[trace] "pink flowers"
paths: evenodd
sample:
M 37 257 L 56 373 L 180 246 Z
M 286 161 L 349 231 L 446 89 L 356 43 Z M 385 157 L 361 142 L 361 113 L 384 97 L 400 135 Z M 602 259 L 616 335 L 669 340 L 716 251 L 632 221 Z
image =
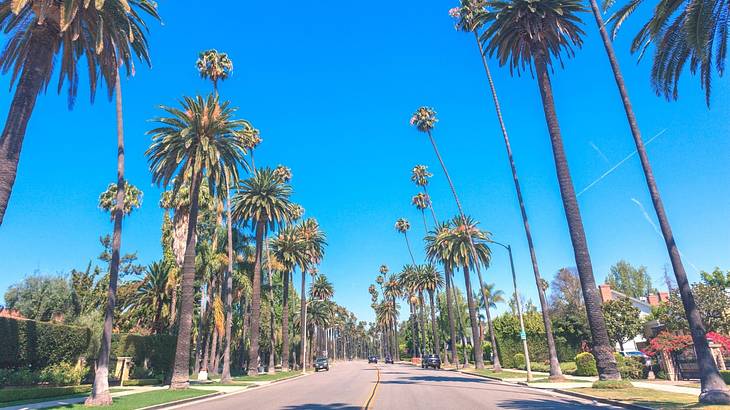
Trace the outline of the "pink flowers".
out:
M 460 9 L 459 7 L 455 7 L 450 9 L 449 8 L 448 14 L 449 12 L 450 17 L 457 19 L 460 17 Z

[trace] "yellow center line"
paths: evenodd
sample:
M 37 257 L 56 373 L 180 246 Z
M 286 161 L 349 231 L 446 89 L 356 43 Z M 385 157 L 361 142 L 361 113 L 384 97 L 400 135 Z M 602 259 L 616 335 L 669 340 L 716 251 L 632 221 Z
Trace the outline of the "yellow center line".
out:
M 363 407 L 363 410 L 367 410 L 370 409 L 373 402 L 374 396 L 375 398 L 376 391 L 380 381 L 380 373 L 379 366 L 375 366 L 377 373 L 377 375 L 376 382 L 370 395 L 367 401 Z

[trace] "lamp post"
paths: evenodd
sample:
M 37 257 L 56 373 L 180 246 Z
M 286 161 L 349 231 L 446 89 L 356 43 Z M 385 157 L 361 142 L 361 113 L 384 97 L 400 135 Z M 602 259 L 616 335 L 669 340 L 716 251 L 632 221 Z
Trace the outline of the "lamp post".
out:
M 517 285 L 512 253 L 510 245 L 506 245 L 496 241 L 489 240 L 489 242 L 502 246 L 508 251 L 512 276 L 513 280 L 514 292 L 520 325 L 520 337 L 522 341 L 524 354 L 526 363 L 527 377 L 527 382 L 533 381 L 529 354 L 527 342 L 521 303 Z M 495 355 L 496 353 L 496 346 L 495 348 Z

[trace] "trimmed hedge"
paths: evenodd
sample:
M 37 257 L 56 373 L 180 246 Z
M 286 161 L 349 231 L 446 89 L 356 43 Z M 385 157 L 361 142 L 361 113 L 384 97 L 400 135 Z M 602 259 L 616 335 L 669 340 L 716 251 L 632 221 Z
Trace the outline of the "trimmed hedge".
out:
M 720 370 L 720 374 L 725 383 L 730 385 L 730 370 Z
M 644 378 L 644 366 L 639 360 L 629 357 L 625 357 L 618 353 L 613 353 L 617 363 L 617 368 L 621 375 L 622 379 L 631 379 L 636 380 Z
M 575 375 L 578 376 L 597 376 L 598 374 L 596 362 L 595 358 L 590 352 L 584 352 L 576 355 L 575 359 L 577 370 L 576 368 Z
M 64 362 L 73 363 L 86 352 L 91 336 L 91 331 L 87 328 L 50 323 L 31 320 L 23 320 L 0 317 L 0 368 L 30 368 L 34 370 L 39 370 L 53 364 Z
M 0 389 L 0 403 L 15 402 L 13 401 L 38 399 L 63 396 L 67 395 L 87 393 L 91 391 L 91 385 L 82 385 L 80 386 L 52 387 L 11 388 Z
M 145 376 L 163 376 L 170 372 L 174 359 L 176 344 L 176 337 L 173 335 L 152 335 L 146 336 L 130 334 L 114 334 L 112 338 L 111 356 L 116 357 L 131 357 L 135 366 L 134 375 L 141 373 L 135 369 L 146 368 L 150 372 Z

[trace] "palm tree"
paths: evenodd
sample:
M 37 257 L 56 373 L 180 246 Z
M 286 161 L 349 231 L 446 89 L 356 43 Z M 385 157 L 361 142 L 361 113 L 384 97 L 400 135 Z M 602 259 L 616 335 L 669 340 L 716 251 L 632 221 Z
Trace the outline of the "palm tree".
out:
M 289 371 L 289 300 L 290 276 L 294 271 L 297 266 L 306 266 L 306 249 L 304 241 L 299 237 L 297 229 L 293 225 L 288 225 L 279 231 L 278 235 L 272 239 L 271 248 L 274 255 L 278 260 L 282 262 L 285 268 L 282 272 L 283 291 L 282 298 L 282 370 Z
M 135 305 L 140 306 L 151 306 L 154 310 L 154 314 L 152 330 L 156 334 L 160 333 L 163 327 L 162 320 L 163 309 L 168 300 L 167 286 L 169 266 L 162 262 L 154 262 L 147 267 L 145 276 L 136 292 Z
M 479 31 L 482 27 L 483 16 L 486 12 L 486 0 L 460 0 L 460 7 L 451 10 L 451 16 L 458 19 L 456 26 L 458 30 L 466 32 L 473 32 L 490 89 L 497 117 L 504 141 L 519 205 L 531 259 L 533 271 L 542 313 L 543 323 L 545 327 L 550 366 L 550 379 L 556 381 L 564 379 L 558 359 L 555 341 L 552 329 L 552 324 L 549 314 L 549 310 L 542 279 L 540 273 L 530 227 L 513 156 L 510 141 L 502 115 L 500 104 L 481 41 L 479 41 Z
M 574 53 L 573 47 L 581 47 L 583 31 L 579 26 L 581 22 L 578 14 L 586 10 L 577 0 L 510 0 L 512 1 L 490 3 L 491 12 L 486 14 L 481 22 L 486 27 L 481 39 L 488 54 L 498 54 L 500 65 L 509 64 L 511 72 L 534 66 L 542 99 L 545 116 L 552 145 L 557 174 L 586 306 L 600 378 L 616 380 L 620 379 L 612 347 L 607 334 L 601 307 L 582 221 L 564 149 L 552 93 L 552 87 L 548 70 L 552 68 L 552 58 L 564 53 L 571 57 Z
M 190 200 L 185 256 L 183 266 L 180 307 L 180 319 L 171 388 L 187 388 L 189 384 L 189 367 L 190 339 L 194 300 L 193 290 L 195 277 L 195 236 L 199 206 L 199 196 L 203 178 L 207 179 L 207 187 L 213 195 L 225 190 L 225 177 L 236 180 L 238 176 L 238 168 L 247 166 L 244 158 L 245 150 L 238 135 L 241 130 L 251 126 L 247 121 L 232 119 L 235 111 L 227 101 L 220 105 L 218 98 L 212 95 L 207 97 L 183 97 L 181 108 L 161 107 L 169 116 L 156 119 L 160 126 L 150 131 L 153 141 L 146 153 L 155 184 L 167 186 L 174 180 L 174 192 L 178 191 L 183 183 L 189 184 Z
M 417 317 L 417 307 L 418 303 L 417 290 L 418 285 L 417 281 L 418 277 L 418 265 L 413 264 L 413 265 L 408 264 L 403 266 L 403 268 L 398 275 L 398 282 L 399 286 L 402 290 L 402 296 L 408 301 L 410 309 L 413 341 L 413 350 L 412 354 L 420 356 L 423 353 L 420 341 L 421 337 L 419 334 L 419 330 L 420 326 Z
M 403 293 L 397 275 L 391 274 L 385 282 L 383 293 L 385 298 L 388 298 L 393 305 L 396 305 L 396 299 L 402 297 Z M 399 351 L 398 326 L 398 317 L 392 324 L 393 330 L 393 337 L 394 341 L 393 343 L 395 351 L 394 357 L 395 361 L 400 359 Z M 381 265 L 380 272 L 385 275 L 388 271 L 387 265 Z
M 332 284 L 324 274 L 319 274 L 315 279 L 311 285 L 310 290 L 310 298 L 315 299 L 328 300 L 332 298 L 334 294 L 334 289 Z
M 432 135 L 432 131 L 437 121 L 436 113 L 431 107 L 420 107 L 411 117 L 410 124 L 416 127 L 418 131 L 426 133 L 437 157 L 447 180 L 462 220 L 467 220 L 455 189 L 455 187 L 444 162 L 437 147 L 435 140 Z M 471 236 L 467 236 L 471 252 L 471 256 L 475 261 L 477 258 L 477 252 Z M 480 290 L 483 289 L 483 281 L 479 262 L 474 264 L 479 280 L 480 286 Z M 479 358 L 477 361 L 477 368 L 483 368 L 483 359 L 478 355 L 474 355 Z M 498 360 L 494 364 L 495 371 L 501 370 Z
M 290 199 L 292 191 L 290 186 L 282 182 L 270 168 L 261 168 L 254 172 L 254 176 L 241 182 L 236 193 L 233 198 L 233 216 L 236 220 L 250 222 L 252 228 L 255 232 L 256 251 L 252 285 L 251 328 L 249 355 L 248 374 L 253 375 L 257 374 L 259 352 L 261 289 L 261 271 L 264 236 L 268 230 L 274 230 L 291 220 L 292 203 Z
M 496 309 L 498 303 L 504 303 L 504 292 L 495 288 L 496 284 L 485 284 L 482 294 L 486 294 L 486 299 L 482 298 L 480 302 L 481 307 L 484 308 L 487 313 L 488 323 L 490 333 L 492 340 L 492 350 L 494 357 L 498 357 L 498 350 L 497 348 L 494 328 L 491 319 L 490 309 L 494 308 Z
M 429 181 L 433 174 L 429 172 L 426 165 L 417 165 L 413 167 L 411 175 L 411 181 L 415 183 L 419 187 L 423 188 L 425 196 L 429 199 L 428 205 L 431 211 L 432 216 L 435 224 L 439 224 L 438 223 L 432 203 L 431 203 L 427 188 Z
M 482 354 L 476 354 L 482 345 L 482 338 L 477 319 L 477 307 L 473 297 L 473 293 L 469 275 L 469 271 L 480 264 L 488 267 L 491 257 L 491 250 L 482 242 L 488 239 L 488 234 L 476 228 L 477 223 L 470 218 L 455 217 L 451 223 L 453 227 L 441 240 L 446 241 L 446 257 L 450 266 L 458 266 L 462 268 L 464 274 L 466 293 L 475 351 L 475 365 L 478 369 L 484 367 Z M 498 356 L 495 355 L 494 368 L 496 372 L 501 368 Z M 476 241 L 480 241 L 473 247 L 477 258 L 472 257 L 471 246 Z M 491 327 L 491 316 L 487 310 L 487 319 Z M 492 340 L 493 345 L 497 345 Z
M 412 252 L 409 241 L 408 240 L 407 233 L 410 228 L 410 224 L 407 219 L 403 218 L 399 218 L 395 223 L 395 227 L 396 231 L 403 234 L 404 236 L 409 253 L 410 256 L 414 265 L 416 265 L 415 259 Z
M 116 87 L 119 66 L 126 65 L 128 75 L 134 70 L 134 56 L 150 64 L 146 35 L 148 31 L 142 16 L 147 15 L 159 20 L 155 5 L 147 0 L 109 0 L 105 2 L 96 2 L 94 7 L 89 7 L 89 1 L 69 0 L 62 3 L 50 0 L 5 0 L 0 2 L 0 29 L 8 35 L 8 42 L 0 57 L 0 63 L 3 73 L 12 72 L 10 84 L 16 84 L 16 89 L 0 139 L 0 226 L 2 224 L 15 180 L 22 146 L 28 124 L 38 95 L 47 88 L 54 70 L 56 54 L 60 54 L 58 91 L 68 80 L 68 101 L 71 108 L 77 94 L 79 82 L 78 71 L 90 73 L 89 86 L 92 102 L 100 78 L 107 85 L 109 98 Z M 78 61 L 84 56 L 89 70 L 78 67 Z M 122 125 L 118 123 L 118 138 Z M 104 402 L 111 403 L 110 399 L 105 397 Z
M 420 192 L 413 196 L 411 202 L 422 214 L 425 232 L 428 232 L 428 227 L 426 221 L 425 213 L 425 209 L 430 208 L 431 204 L 430 197 L 424 193 Z
M 450 231 L 451 225 L 449 221 L 436 224 L 434 231 L 430 231 L 425 238 L 427 259 L 432 263 L 439 263 L 444 267 L 445 277 L 446 297 L 447 311 L 449 326 L 449 334 L 451 350 L 451 361 L 458 365 L 458 361 L 456 347 L 455 315 L 454 314 L 451 289 L 453 288 L 453 284 L 451 283 L 454 266 L 450 264 L 448 249 L 448 242 L 446 238 Z
M 305 264 L 300 266 L 301 274 L 301 311 L 300 318 L 301 326 L 300 341 L 301 345 L 300 349 L 302 364 L 302 372 L 306 374 L 306 347 L 307 323 L 306 278 L 307 271 L 316 272 L 315 266 L 321 261 L 324 256 L 324 249 L 326 245 L 326 236 L 319 226 L 318 222 L 312 218 L 308 218 L 300 223 L 297 227 L 298 234 L 304 243 L 305 251 Z
M 423 271 L 420 278 L 422 287 L 429 293 L 430 310 L 432 325 L 432 330 L 434 345 L 434 351 L 439 357 L 441 353 L 440 350 L 441 347 L 439 334 L 437 326 L 435 308 L 434 295 L 438 290 L 442 288 L 444 284 L 444 280 L 439 271 L 433 266 L 433 265 L 429 264 L 423 267 Z
M 210 49 L 199 53 L 198 61 L 196 61 L 196 67 L 203 79 L 208 79 L 212 82 L 215 94 L 217 95 L 218 91 L 217 89 L 218 81 L 222 81 L 227 79 L 233 69 L 233 64 L 227 53 L 218 52 L 216 49 Z
M 227 177 L 226 182 L 226 205 L 227 213 L 226 217 L 227 231 L 227 237 L 228 265 L 224 280 L 225 284 L 224 288 L 225 308 L 226 321 L 225 326 L 225 343 L 223 359 L 223 371 L 221 377 L 221 383 L 230 383 L 232 380 L 230 373 L 230 351 L 232 320 L 232 298 L 231 294 L 233 262 L 232 224 L 230 190 L 230 182 Z M 228 78 L 233 68 L 233 64 L 226 53 L 220 53 L 213 49 L 199 53 L 199 57 L 196 62 L 196 66 L 202 78 L 211 80 L 215 95 L 218 96 L 217 81 L 222 81 Z
M 254 171 L 256 168 L 254 158 L 254 151 L 256 148 L 262 141 L 259 130 L 253 128 L 252 132 L 245 133 L 241 136 L 244 141 L 244 145 L 248 151 L 250 155 L 251 161 L 251 166 Z

